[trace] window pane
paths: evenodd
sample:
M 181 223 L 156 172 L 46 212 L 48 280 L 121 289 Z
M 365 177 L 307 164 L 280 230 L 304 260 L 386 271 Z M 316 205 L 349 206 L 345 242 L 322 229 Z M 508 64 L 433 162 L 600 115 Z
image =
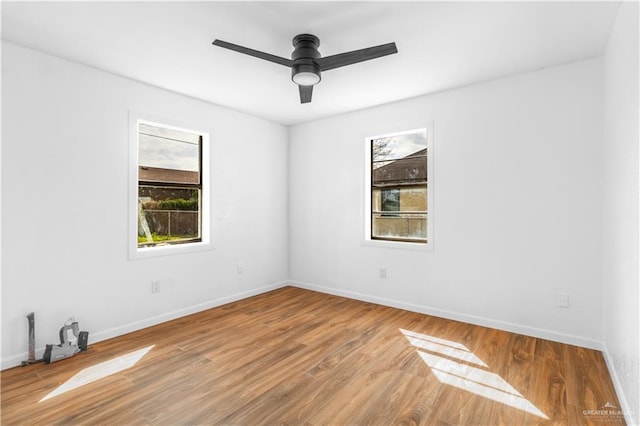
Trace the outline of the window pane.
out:
M 200 136 L 196 134 L 139 123 L 139 139 L 138 140 L 139 165 L 153 172 L 147 174 L 151 181 L 179 182 L 190 183 L 194 180 L 199 183 L 200 155 Z M 183 173 L 173 173 L 169 171 L 182 171 Z M 139 180 L 145 180 L 141 174 Z
M 426 241 L 427 237 L 427 216 L 425 213 L 419 214 L 406 214 L 400 213 L 393 215 L 378 213 L 374 213 L 372 219 L 372 239 L 379 239 L 404 240 L 415 240 Z
M 169 244 L 200 240 L 200 190 L 196 188 L 184 188 L 153 186 L 139 186 L 138 197 L 138 246 Z

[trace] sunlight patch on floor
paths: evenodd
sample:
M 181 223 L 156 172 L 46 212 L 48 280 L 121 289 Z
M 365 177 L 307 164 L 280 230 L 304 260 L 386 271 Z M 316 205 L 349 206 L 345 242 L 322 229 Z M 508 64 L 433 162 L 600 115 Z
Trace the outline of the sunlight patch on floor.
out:
M 401 331 L 413 346 L 433 352 L 439 353 L 457 359 L 485 367 L 488 366 L 474 354 L 467 349 L 464 345 L 454 342 L 401 329 Z
M 441 382 L 526 412 L 548 420 L 547 416 L 533 404 L 521 395 L 516 389 L 497 374 L 485 369 L 458 362 L 457 360 L 478 365 L 488 368 L 489 367 L 463 345 L 419 333 L 411 332 L 400 329 L 411 344 L 420 349 L 416 351 L 437 378 Z
M 39 401 L 41 402 L 64 393 L 120 372 L 132 367 L 150 351 L 156 345 L 152 345 L 147 347 L 118 357 L 84 369 L 79 372 Z

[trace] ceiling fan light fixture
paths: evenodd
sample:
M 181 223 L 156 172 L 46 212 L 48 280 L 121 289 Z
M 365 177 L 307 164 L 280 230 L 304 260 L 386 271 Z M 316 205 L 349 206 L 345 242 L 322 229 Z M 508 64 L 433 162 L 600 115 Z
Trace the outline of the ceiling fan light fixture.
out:
M 294 75 L 292 79 L 296 84 L 304 86 L 311 86 L 316 84 L 320 82 L 320 76 L 314 73 L 310 72 L 301 72 L 295 75 Z
M 292 78 L 293 82 L 299 85 L 304 86 L 313 86 L 321 81 L 320 70 L 318 66 L 312 63 L 307 64 L 294 64 L 292 67 Z

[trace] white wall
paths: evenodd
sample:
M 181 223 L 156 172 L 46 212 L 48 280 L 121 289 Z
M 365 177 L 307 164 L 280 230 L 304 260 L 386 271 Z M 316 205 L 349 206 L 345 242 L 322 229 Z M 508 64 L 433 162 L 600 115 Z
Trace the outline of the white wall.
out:
M 602 346 L 602 251 L 601 214 L 602 60 L 592 59 L 422 97 L 292 127 L 290 134 L 290 276 L 296 285 L 590 347 Z M 435 161 L 435 251 L 427 252 L 363 246 L 364 137 L 384 130 L 433 121 Z M 567 292 L 570 296 L 571 308 L 556 307 L 557 292 Z M 387 280 L 378 278 L 378 267 L 387 267 Z
M 74 314 L 82 330 L 88 330 L 92 342 L 278 286 L 287 278 L 287 131 L 285 127 L 4 42 L 2 46 L 2 240 L 3 248 L 2 291 L 2 368 L 26 359 L 27 339 L 26 313 L 35 311 L 37 347 L 57 342 L 58 331 L 67 317 Z M 213 251 L 141 260 L 128 260 L 128 119 L 129 109 L 174 119 L 210 131 L 213 211 Z M 160 294 L 151 294 L 151 280 L 161 280 L 163 288 Z M 246 272 L 238 275 L 236 262 L 243 262 Z
M 640 424 L 640 358 L 639 243 L 639 148 L 639 112 L 638 21 L 638 2 L 625 2 L 621 4 L 609 41 L 604 58 L 604 145 L 603 153 L 604 175 L 604 286 L 602 296 L 604 307 L 604 331 L 603 335 L 608 364 L 621 399 L 626 399 L 625 409 L 629 424 Z

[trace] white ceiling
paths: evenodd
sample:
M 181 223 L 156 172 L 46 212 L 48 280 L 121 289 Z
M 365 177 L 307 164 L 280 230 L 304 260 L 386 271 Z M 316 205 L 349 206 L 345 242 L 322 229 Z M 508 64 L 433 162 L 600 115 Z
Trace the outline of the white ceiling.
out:
M 526 71 L 600 55 L 604 50 L 618 7 L 618 2 L 218 2 L 10 2 L 2 1 L 2 35 L 3 39 L 157 86 L 288 125 Z M 210 45 L 215 38 L 289 58 L 292 50 L 291 39 L 299 33 L 312 33 L 320 38 L 320 52 L 325 56 L 395 41 L 399 50 L 397 54 L 323 73 L 321 83 L 315 87 L 312 104 L 300 104 L 297 87 L 291 82 L 289 68 Z

